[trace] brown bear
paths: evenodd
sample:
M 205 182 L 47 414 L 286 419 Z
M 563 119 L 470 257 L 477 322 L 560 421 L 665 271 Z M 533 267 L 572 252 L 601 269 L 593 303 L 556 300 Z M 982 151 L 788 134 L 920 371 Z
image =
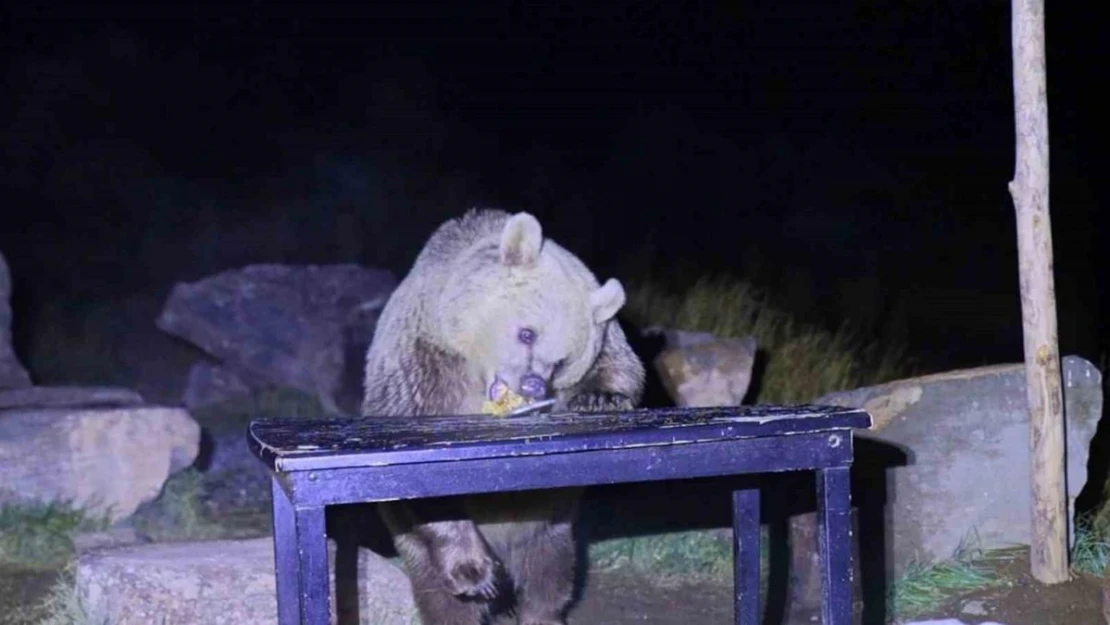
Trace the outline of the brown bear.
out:
M 529 214 L 475 209 L 442 224 L 428 240 L 411 269 L 385 305 L 366 357 L 362 416 L 478 414 L 497 390 L 506 386 L 528 401 L 554 400 L 553 410 L 584 412 L 633 409 L 642 398 L 645 368 L 630 346 L 615 316 L 625 302 L 624 288 L 613 278 L 602 285 L 580 259 L 549 239 L 545 241 L 539 221 Z M 382 503 L 377 507 L 404 562 L 424 625 L 480 625 L 503 600 L 513 600 L 519 625 L 560 625 L 572 595 L 576 553 L 573 529 L 581 490 L 572 488 Z

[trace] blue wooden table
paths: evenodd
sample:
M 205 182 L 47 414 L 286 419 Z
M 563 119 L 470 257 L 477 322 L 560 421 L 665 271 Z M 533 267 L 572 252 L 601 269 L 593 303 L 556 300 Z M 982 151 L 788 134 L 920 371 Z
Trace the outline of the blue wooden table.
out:
M 823 567 L 823 624 L 850 625 L 852 613 L 849 468 L 853 459 L 853 428 L 870 428 L 871 416 L 859 409 L 805 405 L 640 410 L 614 413 L 564 414 L 496 418 L 489 415 L 409 418 L 377 417 L 315 421 L 264 419 L 251 422 L 247 431 L 251 451 L 271 469 L 277 599 L 279 624 L 326 625 L 330 619 L 329 568 L 325 529 L 326 505 L 506 491 L 803 470 L 816 470 L 819 529 L 817 545 Z M 735 566 L 735 622 L 740 625 L 757 625 L 760 621 L 760 494 L 757 488 L 732 492 Z

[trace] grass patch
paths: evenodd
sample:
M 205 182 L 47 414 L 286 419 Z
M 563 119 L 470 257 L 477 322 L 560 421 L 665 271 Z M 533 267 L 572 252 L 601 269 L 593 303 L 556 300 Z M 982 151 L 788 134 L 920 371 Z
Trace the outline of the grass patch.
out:
M 56 568 L 65 563 L 73 552 L 72 533 L 102 530 L 108 526 L 108 520 L 63 503 L 41 504 L 7 505 L 0 508 L 0 559 L 6 564 L 34 569 L 45 569 Z
M 36 570 L 0 564 L 0 623 L 7 625 L 15 625 L 36 624 L 42 621 L 47 609 L 45 600 L 54 588 L 63 569 L 50 569 Z
M 15 617 L 17 623 L 29 625 L 112 625 L 108 617 L 92 617 L 78 594 L 72 571 L 66 568 L 44 598 L 35 605 L 20 611 Z
M 252 538 L 269 534 L 272 524 L 271 511 L 268 503 L 256 505 L 227 507 L 217 510 L 206 504 L 209 484 L 221 478 L 221 473 L 204 474 L 194 469 L 187 469 L 169 478 L 158 498 L 141 507 L 132 518 L 132 522 L 137 531 L 152 540 L 160 542 Z
M 888 614 L 900 618 L 914 618 L 935 609 L 953 597 L 1005 583 L 997 574 L 990 562 L 1013 557 L 1012 549 L 1003 549 L 986 552 L 965 545 L 959 547 L 952 559 L 928 564 L 912 563 L 892 585 L 888 595 Z
M 204 477 L 195 469 L 188 469 L 170 477 L 166 482 L 159 497 L 143 510 L 137 512 L 134 518 L 134 524 L 137 530 L 155 540 L 179 540 L 200 539 L 215 533 L 214 523 L 205 516 L 202 499 L 204 492 Z
M 1076 520 L 1075 537 L 1071 555 L 1072 562 L 1071 567 L 1074 571 L 1085 573 L 1101 577 L 1110 565 L 1110 520 L 1106 516 L 1109 511 L 1105 507 L 1100 515 L 1090 513 Z
M 903 376 L 908 372 L 905 349 L 884 345 L 850 323 L 844 323 L 835 331 L 830 332 L 816 325 L 801 322 L 789 314 L 772 306 L 764 294 L 747 283 L 736 279 L 707 277 L 698 280 L 686 290 L 673 292 L 651 282 L 633 283 L 629 289 L 626 310 L 630 320 L 641 327 L 660 326 L 665 328 L 707 332 L 723 338 L 754 337 L 767 357 L 766 366 L 757 385 L 759 396 L 754 399 L 760 403 L 797 403 L 812 400 L 826 393 L 884 382 Z
M 222 518 L 215 518 L 207 512 L 204 502 L 205 488 L 205 476 L 194 469 L 188 469 L 170 477 L 166 482 L 159 497 L 135 513 L 133 523 L 139 532 L 156 541 L 207 540 L 230 537 L 235 534 L 234 530 L 226 525 Z
M 733 572 L 733 558 L 731 537 L 712 530 L 698 529 L 630 537 L 616 538 L 592 543 L 589 547 L 589 567 L 603 570 L 622 569 L 650 576 L 658 581 L 711 581 L 723 583 L 731 583 Z M 765 534 L 761 543 L 762 572 L 766 574 L 769 549 Z

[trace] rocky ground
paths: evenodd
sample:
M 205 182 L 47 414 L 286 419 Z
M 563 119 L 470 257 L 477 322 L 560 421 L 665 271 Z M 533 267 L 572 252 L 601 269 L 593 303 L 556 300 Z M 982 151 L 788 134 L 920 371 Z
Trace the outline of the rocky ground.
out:
M 630 625 L 644 623 L 663 625 L 724 625 L 732 622 L 731 587 L 719 581 L 675 581 L 624 569 L 590 571 L 570 616 L 570 624 Z M 1071 581 L 1047 588 L 1031 579 L 1027 555 L 1019 551 L 1011 558 L 993 564 L 1001 583 L 993 587 L 949 597 L 932 609 L 913 615 L 916 620 L 957 617 L 969 625 L 992 620 L 1006 625 L 1102 625 L 1100 579 L 1078 574 Z M 210 415 L 199 415 L 206 433 L 196 467 L 200 471 L 199 512 L 205 525 L 191 539 L 220 536 L 250 537 L 268 534 L 268 476 L 263 466 L 248 452 L 240 423 L 212 421 Z M 60 571 L 55 568 L 0 568 L 0 623 L 24 624 L 37 623 L 32 606 L 48 594 Z M 162 500 L 143 507 L 124 524 L 157 541 L 181 539 L 175 526 L 183 522 L 182 514 L 164 501 L 168 497 L 164 491 Z M 773 605 L 768 607 L 765 625 L 802 625 L 819 622 L 818 614 L 783 615 L 781 606 Z M 873 613 L 867 616 L 856 614 L 859 625 L 875 625 L 892 620 Z M 80 621 L 66 621 L 66 625 L 88 625 Z M 511 621 L 503 619 L 493 625 L 511 625 Z M 184 483 L 178 476 L 171 484 Z
M 724 625 L 732 623 L 731 587 L 718 582 L 663 581 L 621 570 L 589 571 L 580 597 L 570 614 L 570 625 L 621 625 L 646 624 L 669 625 Z M 1079 574 L 1069 582 L 1047 588 L 1030 577 L 1027 554 L 1017 551 L 1013 558 L 997 562 L 996 569 L 1001 583 L 995 587 L 952 597 L 939 606 L 915 617 L 920 620 L 957 617 L 970 625 L 991 620 L 1007 625 L 1101 625 L 1100 580 Z M 220 434 L 211 447 L 205 468 L 211 478 L 206 481 L 204 503 L 206 512 L 214 521 L 225 520 L 228 527 L 237 526 L 265 533 L 267 500 L 264 496 L 267 477 L 260 464 L 246 451 L 244 439 L 233 431 Z M 46 595 L 56 578 L 58 570 L 0 569 L 0 623 L 23 624 L 34 622 L 27 608 Z M 801 625 L 820 621 L 817 614 L 798 614 L 786 620 L 773 605 L 768 611 L 767 625 Z M 148 518 L 153 513 L 143 510 L 138 519 Z M 510 625 L 511 621 L 504 618 L 494 625 Z
M 1104 625 L 1100 597 L 1100 580 L 1080 574 L 1067 583 L 1046 587 L 1031 579 L 1027 554 L 1022 553 L 1012 560 L 1002 563 L 998 571 L 1002 585 L 949 599 L 936 608 L 915 616 L 915 620 L 957 618 L 971 625 L 992 620 L 1005 625 Z M 572 625 L 600 624 L 621 625 L 643 624 L 672 625 L 727 625 L 732 624 L 731 589 L 717 584 L 658 585 L 641 578 L 625 576 L 618 573 L 594 575 L 581 600 L 572 613 L 570 621 Z M 798 614 L 788 624 L 819 623 L 819 614 L 804 615 Z M 779 624 L 779 620 L 767 620 L 764 625 Z M 860 625 L 879 625 L 859 620 Z
M 730 587 L 712 583 L 660 584 L 644 577 L 613 572 L 600 572 L 590 575 L 590 581 L 570 615 L 569 625 L 729 625 L 732 621 Z M 1043 587 L 1029 577 L 1027 559 L 1019 558 L 1006 566 L 1002 573 L 1009 582 L 1001 587 L 952 598 L 943 605 L 917 617 L 922 620 L 957 617 L 970 625 L 991 620 L 1007 625 L 1102 625 L 1098 581 L 1082 575 L 1062 585 Z M 23 625 L 28 622 L 19 618 L 27 607 L 45 595 L 56 577 L 56 571 L 6 570 L 0 567 L 0 625 Z M 816 614 L 811 619 L 799 618 L 790 625 L 820 622 Z M 504 620 L 495 625 L 509 625 L 510 621 Z

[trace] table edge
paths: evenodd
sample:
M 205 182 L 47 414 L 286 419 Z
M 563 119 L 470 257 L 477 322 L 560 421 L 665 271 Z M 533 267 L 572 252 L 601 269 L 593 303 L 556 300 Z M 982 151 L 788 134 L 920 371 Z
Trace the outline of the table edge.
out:
M 590 442 L 610 435 L 614 432 L 580 433 L 563 436 L 544 436 L 527 439 L 515 439 L 451 443 L 450 446 L 432 446 L 374 451 L 350 451 L 344 452 L 308 450 L 300 453 L 276 453 L 254 435 L 254 428 L 257 423 L 286 421 L 279 418 L 251 419 L 246 432 L 250 451 L 271 470 L 278 473 L 406 464 L 425 464 L 528 455 L 552 455 L 574 453 L 581 451 L 604 449 L 604 446 L 590 446 Z M 757 433 L 738 433 L 734 435 L 722 435 L 720 431 L 728 429 L 728 424 L 702 424 L 690 426 L 674 426 L 670 428 L 684 434 L 683 440 L 647 440 L 635 445 L 639 447 L 653 447 L 698 443 L 698 435 L 710 435 L 706 440 L 718 441 L 745 440 L 770 436 L 788 436 L 804 434 L 846 432 L 870 429 L 874 422 L 873 417 L 863 408 L 828 406 L 839 410 L 836 416 L 840 422 L 834 426 L 820 426 L 789 432 L 779 432 L 762 436 Z M 656 433 L 668 427 L 644 431 Z M 360 418 L 355 417 L 339 421 L 355 421 Z M 531 451 L 522 451 L 522 447 L 530 447 Z

